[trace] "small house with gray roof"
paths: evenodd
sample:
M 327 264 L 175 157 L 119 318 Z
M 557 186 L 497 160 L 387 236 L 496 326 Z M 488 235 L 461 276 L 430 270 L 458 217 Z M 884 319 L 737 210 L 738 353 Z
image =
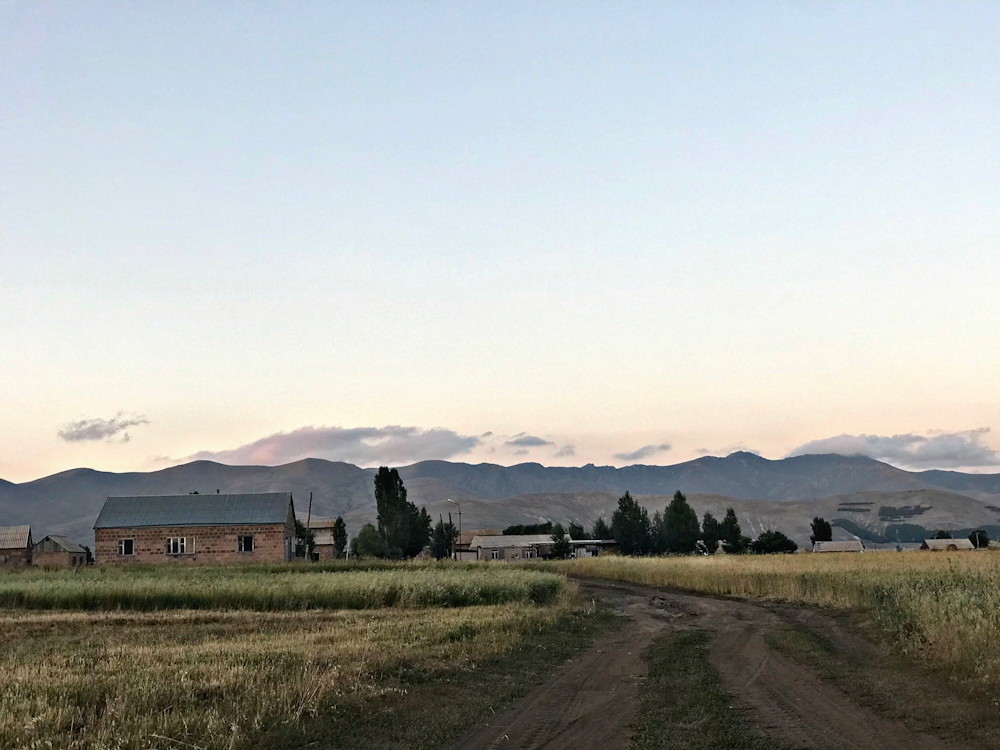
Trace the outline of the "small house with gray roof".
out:
M 33 545 L 32 564 L 36 566 L 49 567 L 73 568 L 85 565 L 87 561 L 87 551 L 81 546 L 73 542 L 63 535 L 49 535 Z
M 32 560 L 32 541 L 30 525 L 20 525 L 16 526 L 0 526 L 0 567 L 20 567 L 30 565 Z
M 256 563 L 291 561 L 294 554 L 295 519 L 291 492 L 274 493 L 108 497 L 95 524 L 95 559 L 97 564 Z

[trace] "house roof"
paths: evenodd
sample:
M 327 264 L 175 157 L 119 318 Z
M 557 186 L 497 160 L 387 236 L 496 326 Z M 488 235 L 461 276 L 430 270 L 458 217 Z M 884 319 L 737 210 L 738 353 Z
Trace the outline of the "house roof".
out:
M 971 550 L 976 548 L 968 538 L 960 538 L 958 539 L 928 539 L 924 541 L 921 547 L 931 550 L 941 551 L 945 551 L 953 547 L 959 550 Z
M 18 526 L 0 526 L 0 549 L 16 549 L 28 547 L 30 536 L 30 525 L 20 525 Z
M 462 545 L 469 545 L 475 537 L 479 536 L 483 537 L 492 536 L 497 536 L 501 535 L 501 531 L 497 529 L 479 529 L 477 530 L 465 530 L 461 532 L 456 540 L 456 543 Z
M 859 540 L 849 540 L 847 541 L 822 541 L 814 543 L 813 552 L 860 552 L 864 551 L 864 544 Z
M 93 528 L 122 528 L 162 526 L 268 525 L 285 523 L 292 497 L 288 492 L 271 493 L 221 494 L 162 496 L 108 497 Z
M 537 534 L 533 535 L 499 535 L 477 536 L 473 538 L 470 544 L 471 548 L 481 547 L 492 548 L 501 548 L 526 547 L 541 544 L 552 544 L 553 542 L 551 534 Z
M 71 541 L 65 535 L 49 535 L 35 544 L 35 546 L 41 545 L 46 541 L 51 541 L 62 549 L 67 552 L 85 554 L 83 547 Z

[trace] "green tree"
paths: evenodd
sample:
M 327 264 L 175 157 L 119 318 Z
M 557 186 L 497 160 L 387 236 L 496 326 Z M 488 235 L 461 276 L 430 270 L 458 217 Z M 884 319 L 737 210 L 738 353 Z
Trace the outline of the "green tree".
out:
M 375 477 L 375 490 L 378 530 L 385 542 L 387 556 L 396 558 L 401 557 L 413 557 L 420 553 L 427 544 L 431 530 L 431 520 L 425 508 L 419 509 L 407 500 L 407 492 L 396 468 L 380 467 Z
M 935 535 L 934 539 L 951 539 L 952 535 L 948 532 L 943 530 L 939 530 Z
M 612 517 L 611 529 L 613 538 L 617 541 L 621 553 L 627 555 L 643 555 L 648 553 L 651 545 L 651 526 L 648 511 L 637 503 L 627 490 L 618 500 L 618 507 Z
M 983 530 L 975 530 L 969 535 L 969 539 L 977 549 L 989 547 L 989 539 L 987 533 Z
M 300 558 L 311 559 L 311 554 L 314 547 L 314 534 L 312 530 L 307 528 L 301 521 L 295 518 L 295 556 Z
M 720 526 L 720 539 L 724 552 L 731 554 L 736 554 L 746 552 L 751 541 L 748 537 L 743 535 L 735 514 L 734 508 L 728 508 L 725 516 Z
M 346 524 L 341 516 L 337 516 L 332 529 L 332 535 L 334 543 L 335 554 L 337 558 L 343 557 L 347 547 L 348 539 Z
M 706 511 L 702 519 L 701 538 L 704 543 L 709 554 L 715 554 L 718 548 L 721 531 L 721 527 L 719 522 L 711 513 Z
M 553 527 L 552 522 L 545 522 L 540 524 L 530 524 L 526 525 L 522 524 L 507 526 L 502 533 L 504 535 L 528 535 L 551 534 Z
M 699 525 L 696 513 L 689 505 L 684 494 L 677 491 L 663 513 L 662 526 L 662 547 L 665 552 L 674 553 L 688 554 L 694 551 L 699 537 Z
M 580 524 L 572 521 L 568 526 L 567 532 L 569 535 L 570 539 L 577 540 L 587 539 L 585 528 Z
M 821 517 L 814 517 L 811 525 L 812 533 L 809 540 L 814 544 L 818 542 L 832 541 L 832 529 L 830 523 Z
M 365 524 L 351 542 L 351 549 L 352 555 L 363 557 L 384 557 L 388 556 L 388 552 L 385 541 L 383 537 L 375 526 L 369 524 Z
M 433 554 L 436 559 L 442 559 L 451 555 L 454 543 L 458 537 L 457 530 L 452 520 L 450 513 L 447 524 L 440 515 L 439 520 L 435 526 L 431 535 L 430 547 Z
M 756 554 L 794 553 L 797 549 L 797 544 L 781 532 L 774 530 L 762 532 L 751 544 L 751 551 Z
M 552 541 L 553 539 L 552 556 L 556 559 L 565 559 L 569 557 L 572 551 L 572 546 L 565 530 L 561 524 L 555 524 L 552 531 Z
M 609 540 L 614 538 L 610 526 L 604 521 L 603 517 L 599 517 L 594 524 L 592 532 L 592 539 Z

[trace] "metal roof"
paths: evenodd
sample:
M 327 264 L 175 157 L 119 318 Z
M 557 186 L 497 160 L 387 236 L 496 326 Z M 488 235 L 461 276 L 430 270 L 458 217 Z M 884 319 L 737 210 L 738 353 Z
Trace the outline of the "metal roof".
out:
M 863 552 L 865 548 L 862 542 L 858 540 L 851 540 L 847 541 L 820 541 L 814 543 L 813 552 Z
M 46 541 L 52 542 L 67 552 L 76 553 L 85 553 L 83 547 L 71 541 L 65 535 L 49 535 L 35 544 L 36 547 L 42 544 Z
M 958 550 L 970 550 L 976 548 L 968 538 L 950 539 L 945 539 L 928 539 L 923 542 L 921 548 L 938 551 L 946 551 L 950 548 L 954 548 Z
M 220 494 L 161 496 L 108 497 L 93 528 L 123 528 L 161 526 L 197 526 L 285 524 L 292 497 L 290 492 L 272 493 Z
M 478 536 L 474 537 L 470 544 L 471 548 L 481 547 L 492 548 L 501 548 L 526 547 L 541 544 L 553 544 L 552 534 L 537 534 L 535 535 L 500 535 Z
M 29 545 L 30 533 L 30 525 L 20 525 L 18 526 L 0 526 L 0 549 L 16 549 L 25 548 Z

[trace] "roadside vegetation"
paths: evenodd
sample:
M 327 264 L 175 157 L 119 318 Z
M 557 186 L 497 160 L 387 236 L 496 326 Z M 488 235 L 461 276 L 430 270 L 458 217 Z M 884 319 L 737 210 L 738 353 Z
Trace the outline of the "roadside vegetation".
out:
M 994 552 L 925 552 L 848 554 L 670 556 L 654 558 L 606 556 L 542 564 L 547 568 L 578 576 L 605 578 L 740 598 L 804 603 L 860 611 L 892 645 L 932 662 L 956 676 L 995 691 L 1000 688 L 1000 560 Z
M 33 571 L 0 575 L 0 607 L 31 609 L 112 610 L 153 611 L 171 609 L 252 610 L 269 611 L 321 609 L 370 609 L 375 608 L 462 607 L 519 602 L 544 605 L 556 601 L 563 585 L 562 577 L 548 573 L 481 564 L 362 563 L 353 565 L 228 567 L 128 566 L 61 571 Z

